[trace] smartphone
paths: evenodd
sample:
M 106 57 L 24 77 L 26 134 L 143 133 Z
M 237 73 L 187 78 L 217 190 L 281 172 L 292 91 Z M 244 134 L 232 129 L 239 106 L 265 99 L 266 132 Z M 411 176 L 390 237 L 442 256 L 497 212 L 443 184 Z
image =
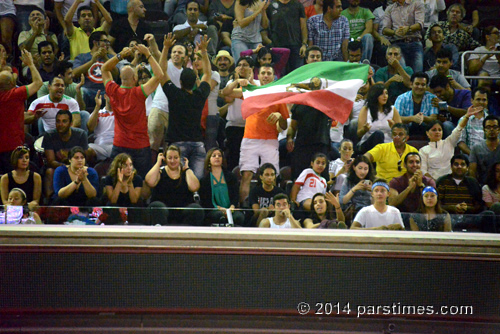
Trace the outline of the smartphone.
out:
M 370 185 L 371 182 L 369 180 L 365 180 L 362 182 L 366 185 Z

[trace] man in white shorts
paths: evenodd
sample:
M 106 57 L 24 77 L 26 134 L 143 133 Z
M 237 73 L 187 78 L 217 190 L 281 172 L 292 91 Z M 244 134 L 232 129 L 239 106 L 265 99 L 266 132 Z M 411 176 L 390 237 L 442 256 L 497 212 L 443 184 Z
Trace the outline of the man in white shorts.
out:
M 273 199 L 275 211 L 274 217 L 264 219 L 260 222 L 259 227 L 266 228 L 301 228 L 300 224 L 291 214 L 290 210 L 289 197 L 285 194 L 281 193 L 276 195 L 275 195 Z

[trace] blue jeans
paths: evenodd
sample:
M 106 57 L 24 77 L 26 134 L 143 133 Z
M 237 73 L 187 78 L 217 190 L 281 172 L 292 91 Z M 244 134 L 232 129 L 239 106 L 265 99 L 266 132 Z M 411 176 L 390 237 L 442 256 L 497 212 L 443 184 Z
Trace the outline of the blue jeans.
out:
M 415 73 L 423 71 L 423 47 L 421 42 L 399 42 L 394 44 L 399 46 L 405 59 L 405 63 L 413 69 Z
M 181 160 L 183 164 L 185 156 L 189 161 L 189 166 L 193 171 L 196 177 L 200 180 L 204 175 L 204 163 L 206 155 L 205 147 L 203 142 L 189 142 L 185 141 L 183 142 L 179 142 L 171 143 L 178 147 L 181 151 Z
M 372 35 L 370 34 L 366 34 L 362 37 L 361 41 L 362 45 L 362 55 L 361 60 L 367 59 L 371 62 L 372 55 L 374 47 L 374 40 Z
M 127 153 L 132 157 L 132 161 L 134 166 L 137 171 L 138 175 L 140 175 L 144 180 L 147 173 L 151 168 L 151 151 L 150 147 L 140 149 L 136 149 L 113 146 L 110 159 L 114 159 L 119 153 Z
M 235 64 L 237 63 L 240 57 L 240 53 L 247 50 L 251 49 L 255 49 L 260 43 L 261 42 L 255 43 L 248 43 L 241 40 L 236 39 L 232 39 L 231 44 L 232 42 L 231 48 L 231 52 L 233 56 Z

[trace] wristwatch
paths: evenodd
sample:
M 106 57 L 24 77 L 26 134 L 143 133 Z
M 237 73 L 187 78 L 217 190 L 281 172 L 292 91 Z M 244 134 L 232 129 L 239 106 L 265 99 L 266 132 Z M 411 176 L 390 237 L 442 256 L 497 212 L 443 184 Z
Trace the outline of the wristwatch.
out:
M 117 53 L 116 55 L 117 59 L 121 61 L 122 59 L 122 57 L 120 53 Z

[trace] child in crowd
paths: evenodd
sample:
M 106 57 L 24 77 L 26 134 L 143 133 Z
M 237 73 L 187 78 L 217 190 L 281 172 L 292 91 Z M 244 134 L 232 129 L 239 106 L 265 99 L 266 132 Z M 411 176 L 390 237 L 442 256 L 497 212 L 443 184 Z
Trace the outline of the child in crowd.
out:
M 450 232 L 452 231 L 451 222 L 451 218 L 448 212 L 442 209 L 440 205 L 438 193 L 435 188 L 428 186 L 423 189 L 422 194 L 422 199 L 417 212 L 410 217 L 410 226 L 412 231 L 433 231 Z
M 372 190 L 373 204 L 363 208 L 357 213 L 352 224 L 351 229 L 361 229 L 396 230 L 404 230 L 404 226 L 400 212 L 397 208 L 387 205 L 387 199 L 389 196 L 389 186 L 385 180 L 377 180 L 371 188 Z
M 285 194 L 278 194 L 273 198 L 275 209 L 275 213 L 274 217 L 265 219 L 260 222 L 259 227 L 268 228 L 301 228 L 300 222 L 295 219 L 292 215 L 290 210 L 289 197 Z
M 317 192 L 325 194 L 327 186 L 327 180 L 321 176 L 321 174 L 327 166 L 328 162 L 326 155 L 322 153 L 317 153 L 312 157 L 311 164 L 311 168 L 304 169 L 297 179 L 291 190 L 290 197 L 299 207 L 309 211 L 311 210 L 312 198 Z
M 336 194 L 340 192 L 343 183 L 351 166 L 352 162 L 353 148 L 353 142 L 348 139 L 343 139 L 340 144 L 340 158 L 330 162 L 329 168 L 330 180 L 332 181 L 328 182 L 333 185 L 332 189 L 334 194 Z
M 338 193 L 335 197 L 331 192 L 327 192 L 326 194 L 318 193 L 313 196 L 312 201 L 314 210 L 311 214 L 310 218 L 304 220 L 304 228 L 346 228 L 345 219 L 344 215 L 339 202 L 339 198 Z M 335 208 L 335 215 L 333 212 L 333 208 Z
M 12 224 L 43 224 L 38 214 L 29 210 L 27 204 L 27 200 L 26 193 L 22 189 L 18 188 L 14 188 L 9 192 L 8 199 L 6 206 L 6 215 L 8 206 L 16 206 L 23 207 L 23 212 L 20 218 L 15 217 L 16 221 L 9 221 L 8 216 L 6 216 L 7 221 L 5 222 Z
M 273 200 L 274 196 L 280 193 L 284 193 L 283 189 L 276 186 L 276 170 L 273 164 L 269 163 L 265 163 L 260 167 L 258 185 L 257 185 L 251 189 L 249 197 L 249 203 L 253 211 L 252 221 L 250 226 L 258 226 L 261 221 L 269 216 L 270 211 L 274 210 Z

